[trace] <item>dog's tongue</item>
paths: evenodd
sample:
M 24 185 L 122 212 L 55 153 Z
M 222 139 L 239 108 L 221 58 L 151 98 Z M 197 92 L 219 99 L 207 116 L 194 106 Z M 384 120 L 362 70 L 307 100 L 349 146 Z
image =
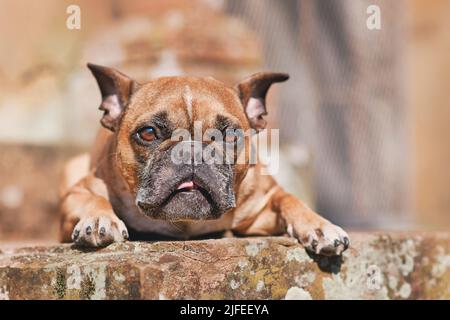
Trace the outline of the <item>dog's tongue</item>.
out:
M 184 189 L 193 189 L 194 187 L 194 182 L 192 181 L 182 182 L 178 187 L 177 190 Z

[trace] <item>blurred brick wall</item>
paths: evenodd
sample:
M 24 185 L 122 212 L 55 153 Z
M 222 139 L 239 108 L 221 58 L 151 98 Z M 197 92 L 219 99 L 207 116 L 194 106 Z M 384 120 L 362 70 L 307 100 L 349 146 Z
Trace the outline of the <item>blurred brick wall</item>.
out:
M 45 144 L 57 144 L 68 143 L 86 145 L 94 138 L 100 114 L 97 110 L 99 95 L 95 82 L 85 66 L 89 62 L 116 67 L 139 80 L 146 80 L 153 76 L 187 73 L 193 75 L 212 76 L 229 83 L 235 82 L 260 68 L 262 62 L 259 46 L 253 34 L 240 20 L 225 15 L 221 10 L 220 1 L 193 0 L 147 1 L 142 0 L 124 1 L 76 1 L 81 9 L 81 30 L 68 30 L 65 23 L 67 16 L 66 7 L 73 2 L 48 0 L 37 3 L 22 0 L 16 1 L 2 1 L 2 10 L 0 14 L 0 28 L 2 32 L 0 49 L 0 141 Z
M 58 224 L 59 218 L 57 214 L 58 196 L 58 183 L 62 166 L 66 159 L 80 151 L 76 148 L 7 145 L 1 144 L 0 161 L 0 241 L 7 240 L 39 239 L 46 240 L 56 239 L 58 234 Z
M 415 169 L 415 204 L 417 209 L 418 221 L 420 225 L 438 229 L 449 229 L 450 223 L 450 125 L 450 1 L 444 0 L 429 1 L 423 0 L 408 1 L 410 26 L 408 69 L 409 100 L 411 109 L 412 132 L 411 133 L 415 149 L 414 157 Z
M 146 1 L 142 0 L 124 1 L 95 1 L 81 0 L 76 2 L 81 8 L 81 30 L 67 30 L 66 25 L 66 8 L 72 1 L 49 0 L 36 2 L 7 0 L 2 2 L 0 13 L 0 27 L 2 31 L 0 47 L 0 240 L 35 239 L 56 239 L 58 229 L 57 196 L 59 175 L 64 161 L 75 153 L 87 148 L 97 131 L 101 114 L 98 110 L 100 95 L 95 81 L 85 66 L 88 61 L 115 67 L 141 81 L 157 76 L 183 74 L 211 76 L 231 84 L 260 69 L 262 63 L 259 45 L 254 35 L 240 20 L 225 15 L 221 9 L 221 1 L 192 0 Z

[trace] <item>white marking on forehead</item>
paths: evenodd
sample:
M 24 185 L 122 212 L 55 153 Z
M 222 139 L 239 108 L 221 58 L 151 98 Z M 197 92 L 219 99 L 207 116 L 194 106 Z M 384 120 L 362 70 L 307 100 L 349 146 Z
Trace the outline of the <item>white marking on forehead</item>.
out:
M 192 123 L 192 93 L 190 88 L 187 84 L 184 89 L 183 96 L 184 103 L 186 104 L 187 109 L 189 118 Z

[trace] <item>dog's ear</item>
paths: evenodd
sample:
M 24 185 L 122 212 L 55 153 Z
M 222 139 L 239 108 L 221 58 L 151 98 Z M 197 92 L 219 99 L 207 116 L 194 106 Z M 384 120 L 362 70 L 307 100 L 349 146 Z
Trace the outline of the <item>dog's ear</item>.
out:
M 120 119 L 126 106 L 127 106 L 133 93 L 141 86 L 136 82 L 124 74 L 112 68 L 97 65 L 89 63 L 87 65 L 96 79 L 102 96 L 102 101 L 99 108 L 100 110 L 105 111 L 101 120 L 101 124 L 112 131 L 116 130 Z
M 266 95 L 270 87 L 273 83 L 287 81 L 290 75 L 283 73 L 261 72 L 253 75 L 237 84 L 235 87 L 243 106 L 251 127 L 257 130 L 265 128 L 266 122 L 262 117 L 267 114 L 265 103 Z

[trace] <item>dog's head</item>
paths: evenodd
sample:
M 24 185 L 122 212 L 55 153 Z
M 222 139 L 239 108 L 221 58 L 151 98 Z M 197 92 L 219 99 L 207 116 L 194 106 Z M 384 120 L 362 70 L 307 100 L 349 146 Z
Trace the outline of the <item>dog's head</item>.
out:
M 248 169 L 249 147 L 249 129 L 259 130 L 265 127 L 266 123 L 263 117 L 266 113 L 265 96 L 272 83 L 288 80 L 288 75 L 277 73 L 257 73 L 231 88 L 220 82 L 211 78 L 179 77 L 165 77 L 156 79 L 144 84 L 140 84 L 115 69 L 88 64 L 99 85 L 102 97 L 100 108 L 104 113 L 101 121 L 102 125 L 114 133 L 117 166 L 135 197 L 137 207 L 144 214 L 154 218 L 176 221 L 183 220 L 215 219 L 235 206 L 235 194 Z

